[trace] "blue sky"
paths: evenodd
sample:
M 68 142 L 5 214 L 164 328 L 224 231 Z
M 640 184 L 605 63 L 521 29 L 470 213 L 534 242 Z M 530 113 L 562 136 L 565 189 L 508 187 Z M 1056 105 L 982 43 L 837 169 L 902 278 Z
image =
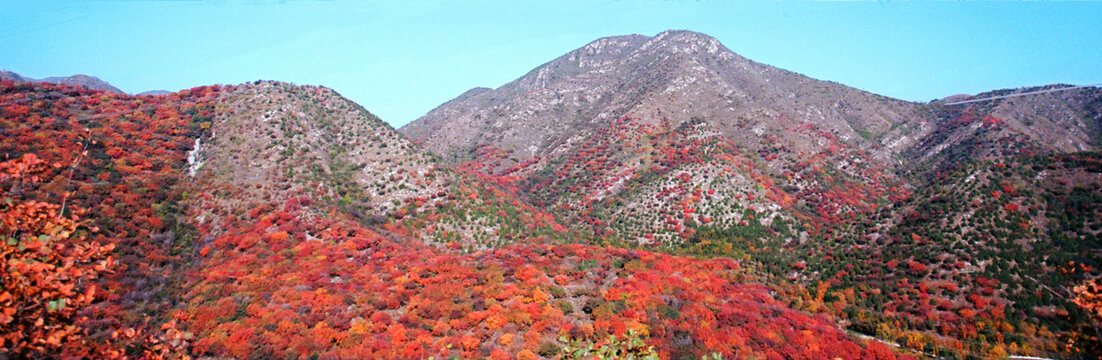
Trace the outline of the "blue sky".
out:
M 600 37 L 637 33 L 652 36 L 666 29 L 689 29 L 714 36 L 730 49 L 752 60 L 905 100 L 924 101 L 955 94 L 1054 83 L 1088 84 L 1102 82 L 1102 2 L 834 2 L 638 1 L 440 1 L 154 1 L 0 1 L 0 68 L 37 78 L 82 73 L 97 76 L 130 93 L 156 89 L 177 90 L 205 84 L 234 84 L 263 78 L 327 86 L 358 102 L 397 128 L 474 86 L 498 87 L 559 56 Z

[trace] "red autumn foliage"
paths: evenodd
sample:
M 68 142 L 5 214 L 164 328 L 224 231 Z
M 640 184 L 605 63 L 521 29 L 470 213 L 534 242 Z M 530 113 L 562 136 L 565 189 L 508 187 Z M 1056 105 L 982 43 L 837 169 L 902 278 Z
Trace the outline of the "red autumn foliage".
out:
M 220 229 L 200 225 L 192 243 L 175 244 L 165 240 L 175 223 L 191 220 L 173 213 L 171 207 L 186 200 L 176 181 L 184 171 L 185 153 L 209 122 L 219 88 L 202 88 L 160 97 L 132 97 L 57 86 L 24 86 L 6 82 L 1 92 L 4 103 L 46 94 L 63 100 L 5 106 L 2 122 L 11 135 L 0 142 L 4 154 L 40 153 L 47 162 L 64 166 L 46 170 L 37 186 L 28 186 L 23 193 L 42 203 L 69 202 L 68 212 L 87 209 L 82 218 L 102 231 L 75 234 L 80 243 L 69 250 L 100 244 L 120 259 L 117 273 L 83 286 L 113 289 L 103 301 L 84 303 L 87 319 L 75 319 L 62 338 L 56 333 L 27 337 L 56 348 L 62 356 L 101 358 L 132 356 L 151 358 L 192 354 L 217 357 L 425 358 L 430 357 L 536 357 L 540 343 L 565 335 L 593 341 L 635 329 L 666 358 L 713 353 L 764 358 L 819 359 L 845 353 L 852 358 L 887 359 L 896 357 L 879 344 L 862 345 L 838 329 L 831 320 L 795 311 L 773 297 L 771 289 L 750 283 L 736 260 L 700 259 L 585 245 L 546 245 L 526 243 L 466 254 L 425 246 L 407 235 L 418 228 L 404 222 L 368 227 L 314 199 L 289 197 L 284 201 L 250 204 L 219 214 Z M 670 146 L 654 154 L 665 172 L 679 165 L 705 162 L 702 140 L 672 133 L 660 134 Z M 833 220 L 843 208 L 866 201 L 843 192 L 826 192 L 819 212 Z M 458 195 L 478 204 L 498 201 L 499 188 L 514 183 L 505 178 L 496 184 Z M 615 167 L 609 156 L 582 153 L 572 167 L 595 170 Z M 759 172 L 752 177 L 776 199 L 788 199 L 772 179 Z M 234 194 L 217 186 L 192 192 L 195 202 Z M 551 216 L 530 211 L 530 223 L 565 231 Z M 701 189 L 677 189 L 683 200 L 700 201 Z M 612 184 L 600 179 L 583 190 L 606 188 Z M 175 304 L 182 310 L 170 317 L 163 309 Z M 166 293 L 179 298 L 156 298 L 147 293 Z M 846 152 L 846 148 L 831 146 L 831 154 Z M 418 221 L 411 210 L 402 221 Z M 595 143 L 594 150 L 614 152 Z M 684 212 L 697 209 L 685 201 Z M 43 351 L 19 345 L 20 351 Z M 64 286 L 50 292 L 65 295 Z M 76 335 L 88 340 L 76 345 Z
M 876 358 L 875 348 L 859 346 L 827 321 L 787 309 L 760 286 L 738 284 L 738 263 L 727 259 L 699 260 L 639 251 L 579 245 L 519 245 L 461 256 L 444 249 L 396 243 L 351 221 L 339 218 L 304 223 L 301 209 L 284 214 L 272 213 L 236 223 L 211 254 L 188 286 L 188 328 L 197 334 L 195 352 L 210 355 L 233 355 L 241 351 L 268 357 L 297 357 L 317 354 L 326 357 L 420 358 L 430 356 L 489 357 L 535 350 L 544 338 L 590 326 L 593 339 L 634 329 L 649 333 L 649 342 L 667 357 L 677 351 L 674 339 L 682 335 L 694 338 L 693 353 L 781 354 L 790 358 L 816 358 L 845 352 L 861 358 Z M 283 227 L 288 222 L 319 237 L 318 241 L 295 241 L 293 236 L 240 250 L 230 244 L 273 225 Z M 572 296 L 553 289 L 564 283 L 594 291 L 578 299 L 587 306 L 564 313 L 558 304 Z M 323 338 L 316 336 L 319 321 L 326 322 Z M 786 346 L 774 339 L 783 338 L 794 345 Z M 244 334 L 240 339 L 221 334 Z M 622 265 L 615 265 L 612 259 L 624 259 Z
M 34 185 L 44 178 L 47 164 L 33 154 L 25 154 L 18 158 L 0 163 L 0 265 L 0 356 L 39 357 L 57 353 L 66 348 L 80 348 L 85 333 L 78 323 L 78 314 L 95 301 L 98 287 L 94 281 L 101 275 L 112 271 L 114 262 L 110 254 L 115 245 L 88 241 L 88 233 L 96 230 L 85 225 L 76 214 L 84 211 L 74 207 L 63 209 L 61 205 L 23 199 L 15 190 Z
M 163 96 L 128 96 L 64 85 L 0 82 L 0 121 L 4 134 L 0 139 L 0 152 L 7 158 L 37 154 L 48 166 L 24 181 L 16 195 L 24 205 L 35 204 L 39 211 L 54 212 L 56 221 L 80 219 L 78 230 L 51 234 L 58 239 L 49 246 L 69 243 L 57 255 L 79 259 L 81 253 L 108 256 L 103 252 L 112 247 L 111 274 L 100 270 L 79 277 L 58 268 L 51 270 L 59 280 L 77 282 L 46 296 L 45 311 L 50 314 L 69 316 L 70 325 L 52 325 L 54 330 L 64 330 L 65 336 L 43 336 L 38 340 L 53 344 L 66 343 L 51 354 L 63 357 L 117 358 L 137 354 L 153 358 L 178 351 L 186 341 L 183 334 L 172 327 L 159 328 L 160 320 L 150 319 L 144 310 L 162 307 L 161 300 L 147 296 L 156 292 L 134 292 L 137 282 L 153 289 L 168 282 L 163 266 L 175 261 L 164 244 L 149 239 L 169 231 L 172 225 L 163 217 L 172 215 L 163 207 L 176 200 L 180 190 L 172 185 L 183 171 L 186 155 L 208 117 L 200 116 L 218 93 L 220 87 L 203 87 Z M 41 264 L 49 264 L 53 255 L 42 254 Z M 75 268 L 87 265 L 81 260 L 69 264 Z M 80 309 L 80 317 L 70 316 L 75 309 Z M 28 310 L 26 319 L 35 320 L 33 313 Z M 83 337 L 78 345 L 70 340 Z M 98 292 L 90 289 L 111 289 Z

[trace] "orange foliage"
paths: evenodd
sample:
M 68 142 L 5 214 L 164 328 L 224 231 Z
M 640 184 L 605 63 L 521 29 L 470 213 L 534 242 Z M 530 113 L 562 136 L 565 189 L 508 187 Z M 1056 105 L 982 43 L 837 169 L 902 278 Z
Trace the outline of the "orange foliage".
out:
M 111 252 L 114 248 L 113 244 L 104 245 L 87 239 L 87 234 L 96 230 L 87 228 L 74 213 L 82 213 L 80 209 L 72 208 L 65 214 L 61 205 L 20 199 L 18 195 L 4 190 L 0 190 L 0 301 L 0 356 L 33 357 L 56 354 L 61 347 L 82 347 L 83 330 L 77 325 L 77 314 L 96 299 L 97 285 L 92 281 L 114 268 Z M 13 189 L 37 183 L 46 167 L 45 163 L 33 154 L 25 154 L 21 157 L 0 163 L 0 189 Z

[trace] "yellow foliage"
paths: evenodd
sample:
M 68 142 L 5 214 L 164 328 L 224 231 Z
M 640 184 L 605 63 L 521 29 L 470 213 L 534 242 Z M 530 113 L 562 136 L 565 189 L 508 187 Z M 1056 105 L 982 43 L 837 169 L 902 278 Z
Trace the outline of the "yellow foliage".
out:
M 626 328 L 629 330 L 633 330 L 642 337 L 647 337 L 650 335 L 649 330 L 649 326 L 635 320 L 631 320 L 626 323 Z
M 496 331 L 502 328 L 508 321 L 506 318 L 500 315 L 495 314 L 486 318 L 483 323 L 487 330 L 491 331 Z
M 512 343 L 516 335 L 512 334 L 504 334 L 498 339 L 498 343 L 504 347 L 509 347 Z
M 370 326 L 367 321 L 363 320 L 357 320 L 353 321 L 349 329 L 349 332 L 355 335 L 363 335 L 368 333 L 370 329 Z
M 546 293 L 539 289 L 535 289 L 531 297 L 531 302 L 538 303 L 543 303 L 547 301 L 549 297 Z

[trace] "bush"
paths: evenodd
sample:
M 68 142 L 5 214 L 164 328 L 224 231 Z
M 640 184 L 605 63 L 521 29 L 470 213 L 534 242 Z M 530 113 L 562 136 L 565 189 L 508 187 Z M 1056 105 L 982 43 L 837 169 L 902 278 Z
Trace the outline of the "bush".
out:
M 539 345 L 537 352 L 540 356 L 549 358 L 554 356 L 560 353 L 561 351 L 560 347 L 554 343 L 550 342 L 544 342 Z

